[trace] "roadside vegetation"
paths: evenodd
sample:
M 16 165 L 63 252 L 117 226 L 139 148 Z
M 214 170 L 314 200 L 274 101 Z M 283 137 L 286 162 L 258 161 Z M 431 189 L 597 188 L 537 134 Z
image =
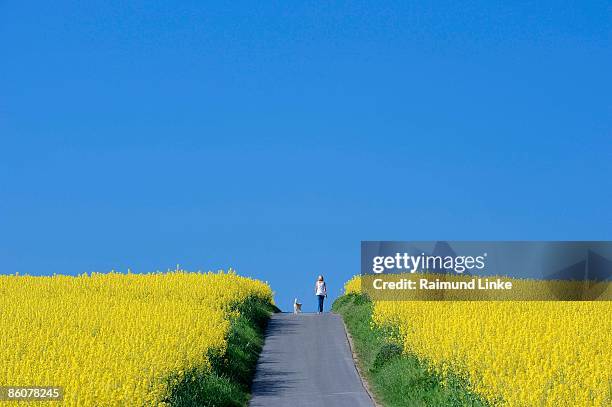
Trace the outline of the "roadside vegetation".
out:
M 256 364 L 264 342 L 263 337 L 266 326 L 271 314 L 280 311 L 269 302 L 256 297 L 252 297 L 243 302 L 236 304 L 233 308 L 239 315 L 231 320 L 231 325 L 227 337 L 227 348 L 223 354 L 217 350 L 209 352 L 208 356 L 212 366 L 212 373 L 199 374 L 196 370 L 187 373 L 173 389 L 171 396 L 167 401 L 171 406 L 183 407 L 200 406 L 231 407 L 246 406 L 250 397 L 249 391 L 252 381 Z
M 403 354 L 401 345 L 395 338 L 397 333 L 375 327 L 372 321 L 372 301 L 364 294 L 351 293 L 338 298 L 331 308 L 342 316 L 353 341 L 354 348 L 361 371 L 367 381 L 378 403 L 386 407 L 413 406 L 489 406 L 484 400 L 467 389 L 466 383 L 459 378 L 451 375 L 444 379 L 414 356 Z

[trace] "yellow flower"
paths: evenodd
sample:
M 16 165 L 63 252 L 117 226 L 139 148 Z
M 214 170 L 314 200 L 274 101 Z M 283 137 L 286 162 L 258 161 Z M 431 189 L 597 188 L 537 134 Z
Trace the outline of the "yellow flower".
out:
M 472 390 L 493 402 L 502 399 L 501 405 L 514 406 L 602 406 L 611 404 L 612 328 L 612 303 L 605 301 L 531 301 L 527 302 L 507 301 L 374 301 L 373 320 L 377 326 L 385 327 L 391 325 L 399 329 L 406 350 L 431 363 L 444 378 L 451 371 L 467 377 Z M 346 292 L 360 292 L 360 277 L 354 277 L 345 286 Z M 541 289 L 534 281 L 531 289 Z
M 139 274 L 99 273 L 84 274 L 76 277 L 57 275 L 46 277 L 18 276 L 0 276 L 0 386 L 62 386 L 64 390 L 64 405 L 126 405 L 160 405 L 170 390 L 166 380 L 174 374 L 182 378 L 185 372 L 193 368 L 206 372 L 211 368 L 206 355 L 210 349 L 224 350 L 232 313 L 228 307 L 253 295 L 271 302 L 272 292 L 268 285 L 257 280 L 241 277 L 234 273 L 191 273 L 178 270 L 170 273 Z

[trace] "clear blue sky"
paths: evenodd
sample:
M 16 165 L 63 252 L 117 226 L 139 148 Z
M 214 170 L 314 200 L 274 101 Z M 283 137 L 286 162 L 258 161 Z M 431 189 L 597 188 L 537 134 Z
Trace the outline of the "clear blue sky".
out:
M 213 2 L 26 2 L 0 1 L 0 273 L 50 274 L 133 269 L 136 273 L 181 265 L 192 270 L 234 267 L 240 273 L 270 281 L 280 306 L 287 310 L 296 295 L 313 311 L 312 287 L 316 274 L 324 273 L 334 297 L 348 277 L 359 272 L 360 240 L 501 239 L 612 239 L 611 10 L 608 2 L 534 2 L 530 5 L 448 1 L 422 5 L 390 2 Z

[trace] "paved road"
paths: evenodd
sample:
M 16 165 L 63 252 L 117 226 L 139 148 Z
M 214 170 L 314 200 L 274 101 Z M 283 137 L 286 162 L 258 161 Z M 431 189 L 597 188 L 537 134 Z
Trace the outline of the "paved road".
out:
M 342 321 L 337 314 L 326 313 L 321 315 L 305 313 L 297 315 L 289 313 L 279 313 L 273 315 L 266 332 L 264 347 L 258 362 L 252 389 L 251 407 L 298 407 L 305 406 L 372 407 L 373 403 L 366 392 L 356 371 Z

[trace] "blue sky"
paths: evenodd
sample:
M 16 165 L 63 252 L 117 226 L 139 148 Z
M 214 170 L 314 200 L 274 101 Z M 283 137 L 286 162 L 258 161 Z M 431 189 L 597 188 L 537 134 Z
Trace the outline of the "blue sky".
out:
M 6 1 L 0 3 L 0 273 L 46 274 L 116 270 L 152 271 L 180 265 L 192 270 L 234 267 L 241 273 L 271 282 L 281 308 L 287 309 L 297 295 L 309 310 L 315 309 L 312 287 L 316 274 L 324 274 L 334 297 L 346 279 L 359 272 L 360 240 L 612 239 L 611 30 L 612 12 L 607 2 L 535 2 L 529 5 L 489 2 L 438 2 L 420 5 L 403 2 L 240 2 L 41 2 L 37 4 Z

